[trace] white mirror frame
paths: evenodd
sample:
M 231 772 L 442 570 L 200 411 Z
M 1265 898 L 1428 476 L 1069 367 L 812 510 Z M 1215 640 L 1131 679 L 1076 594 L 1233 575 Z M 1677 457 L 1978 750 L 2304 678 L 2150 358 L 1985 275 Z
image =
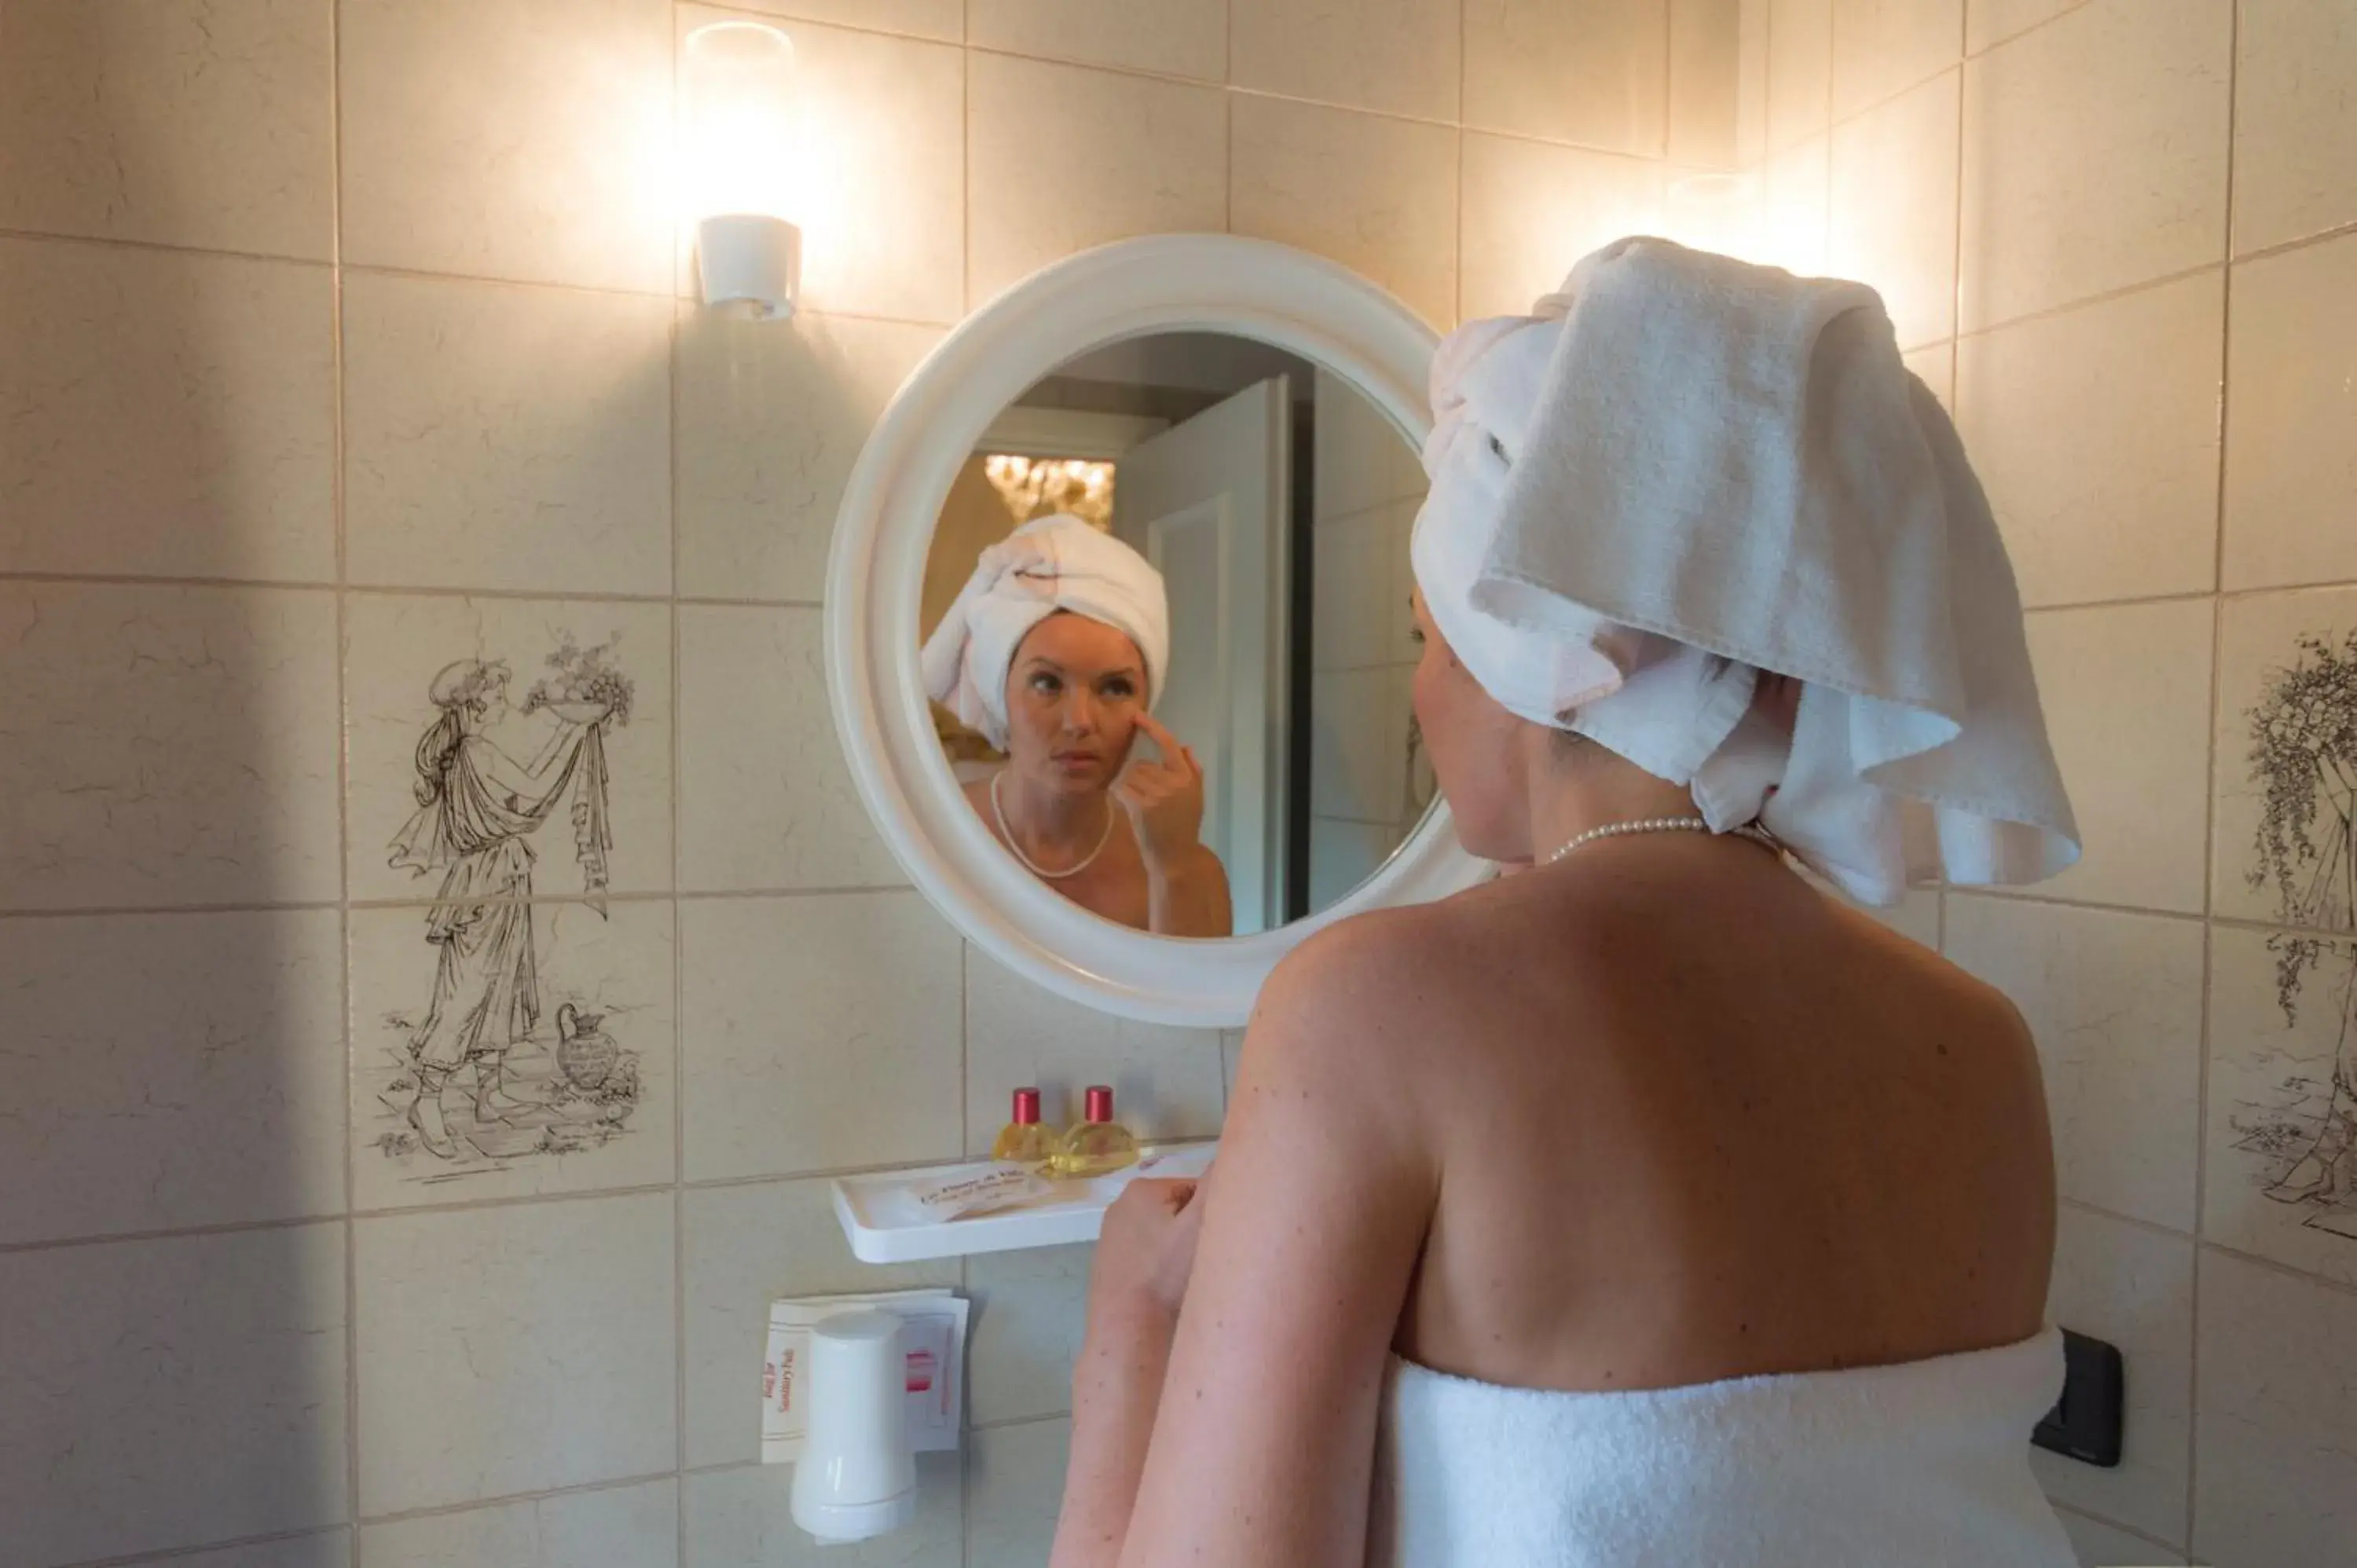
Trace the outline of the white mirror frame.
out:
M 1157 937 L 1092 916 L 1023 870 L 998 844 L 964 800 L 936 737 L 917 668 L 921 585 L 932 533 L 953 478 L 985 429 L 1031 384 L 1082 352 L 1146 333 L 1204 330 L 1258 338 L 1322 365 L 1355 383 L 1418 447 L 1429 428 L 1426 382 L 1437 336 L 1395 297 L 1343 267 L 1277 243 L 1221 234 L 1170 234 L 1121 242 L 1071 257 L 1015 285 L 963 322 L 911 372 L 867 440 L 846 488 L 832 546 L 824 599 L 826 665 L 834 722 L 857 789 L 882 837 L 913 883 L 970 939 L 1012 970 L 1066 997 L 1131 1018 L 1199 1027 L 1241 1025 L 1271 969 L 1297 943 L 1323 926 L 1361 910 L 1437 898 L 1479 882 L 1490 869 L 1459 848 L 1445 804 L 1437 804 L 1375 875 L 1336 904 L 1276 930 L 1220 940 Z

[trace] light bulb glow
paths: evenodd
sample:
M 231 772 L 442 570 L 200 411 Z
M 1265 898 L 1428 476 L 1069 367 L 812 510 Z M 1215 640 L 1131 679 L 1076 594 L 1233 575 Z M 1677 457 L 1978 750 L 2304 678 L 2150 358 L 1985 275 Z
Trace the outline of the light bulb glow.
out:
M 1705 174 L 1673 180 L 1665 191 L 1663 222 L 1664 236 L 1694 249 L 1772 264 L 1783 260 L 1760 232 L 1757 189 L 1752 179 L 1738 175 Z
M 985 457 L 985 473 L 1017 523 L 1059 512 L 1071 513 L 1102 530 L 1110 530 L 1116 466 L 1112 462 L 1080 459 L 1035 458 L 1012 454 L 989 454 Z
M 728 21 L 698 27 L 684 40 L 683 73 L 682 188 L 687 222 L 725 215 L 759 215 L 800 222 L 804 203 L 793 47 L 782 31 L 759 23 Z

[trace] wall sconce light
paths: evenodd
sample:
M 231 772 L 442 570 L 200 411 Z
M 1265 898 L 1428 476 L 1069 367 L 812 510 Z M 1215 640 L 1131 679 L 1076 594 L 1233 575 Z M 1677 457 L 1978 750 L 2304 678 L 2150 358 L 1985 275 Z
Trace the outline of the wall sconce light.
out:
M 698 27 L 685 39 L 683 77 L 684 108 L 683 182 L 696 230 L 696 254 L 702 297 L 709 307 L 741 302 L 756 318 L 791 317 L 799 294 L 802 235 L 793 220 L 800 216 L 804 175 L 796 136 L 793 47 L 782 31 L 759 23 L 730 21 Z

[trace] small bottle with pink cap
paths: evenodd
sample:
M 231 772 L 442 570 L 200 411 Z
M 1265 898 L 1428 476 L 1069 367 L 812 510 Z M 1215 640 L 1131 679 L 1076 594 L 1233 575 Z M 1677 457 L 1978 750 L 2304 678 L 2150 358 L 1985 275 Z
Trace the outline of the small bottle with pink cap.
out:
M 1041 1091 L 1035 1086 L 1014 1089 L 1011 1120 L 998 1133 L 992 1151 L 993 1160 L 1016 1163 L 1032 1170 L 1043 1170 L 1053 1163 L 1060 1142 L 1055 1130 L 1041 1122 Z
M 1135 1164 L 1139 1157 L 1138 1141 L 1130 1131 L 1114 1121 L 1114 1090 L 1110 1086 L 1097 1085 L 1085 1090 L 1085 1118 L 1066 1131 L 1049 1167 L 1050 1175 L 1069 1178 L 1091 1177 L 1106 1175 Z

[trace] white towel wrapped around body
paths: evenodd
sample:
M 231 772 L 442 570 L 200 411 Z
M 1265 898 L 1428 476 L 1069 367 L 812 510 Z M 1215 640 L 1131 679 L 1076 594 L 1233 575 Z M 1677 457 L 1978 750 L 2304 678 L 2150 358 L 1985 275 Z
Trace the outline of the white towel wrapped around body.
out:
M 1483 689 L 1521 717 L 1582 734 L 1693 794 L 1715 830 L 1760 821 L 1809 865 L 1855 898 L 1894 903 L 1910 880 L 2017 884 L 2055 875 L 2078 858 L 2077 832 L 2044 729 L 2014 578 L 1996 528 L 1946 413 L 1903 366 L 1879 296 L 1859 284 L 1808 278 L 1638 238 L 1592 254 L 1530 316 L 1469 322 L 1443 343 L 1433 366 L 1434 429 L 1424 454 L 1432 486 L 1413 533 L 1413 563 L 1432 618 Z M 1790 730 L 1752 702 L 1762 671 L 1803 682 Z
M 2029 1465 L 2029 1432 L 2060 1395 L 2064 1372 L 2060 1332 L 2053 1328 L 2015 1345 L 1882 1367 L 1743 1379 L 1650 1391 L 1570 1393 L 1510 1388 L 1449 1376 L 1394 1358 L 1383 1393 L 1370 1531 L 1370 1568 L 2072 1568 L 2077 1557 Z
M 920 669 L 927 693 L 1002 751 L 1007 746 L 1006 680 L 1017 652 L 1028 631 L 1052 614 L 1066 610 L 1110 625 L 1131 638 L 1146 665 L 1148 709 L 1160 693 L 1168 663 L 1168 614 L 1163 577 L 1136 550 L 1075 516 L 1060 513 L 1030 521 L 980 553 L 972 576 L 921 649 Z

